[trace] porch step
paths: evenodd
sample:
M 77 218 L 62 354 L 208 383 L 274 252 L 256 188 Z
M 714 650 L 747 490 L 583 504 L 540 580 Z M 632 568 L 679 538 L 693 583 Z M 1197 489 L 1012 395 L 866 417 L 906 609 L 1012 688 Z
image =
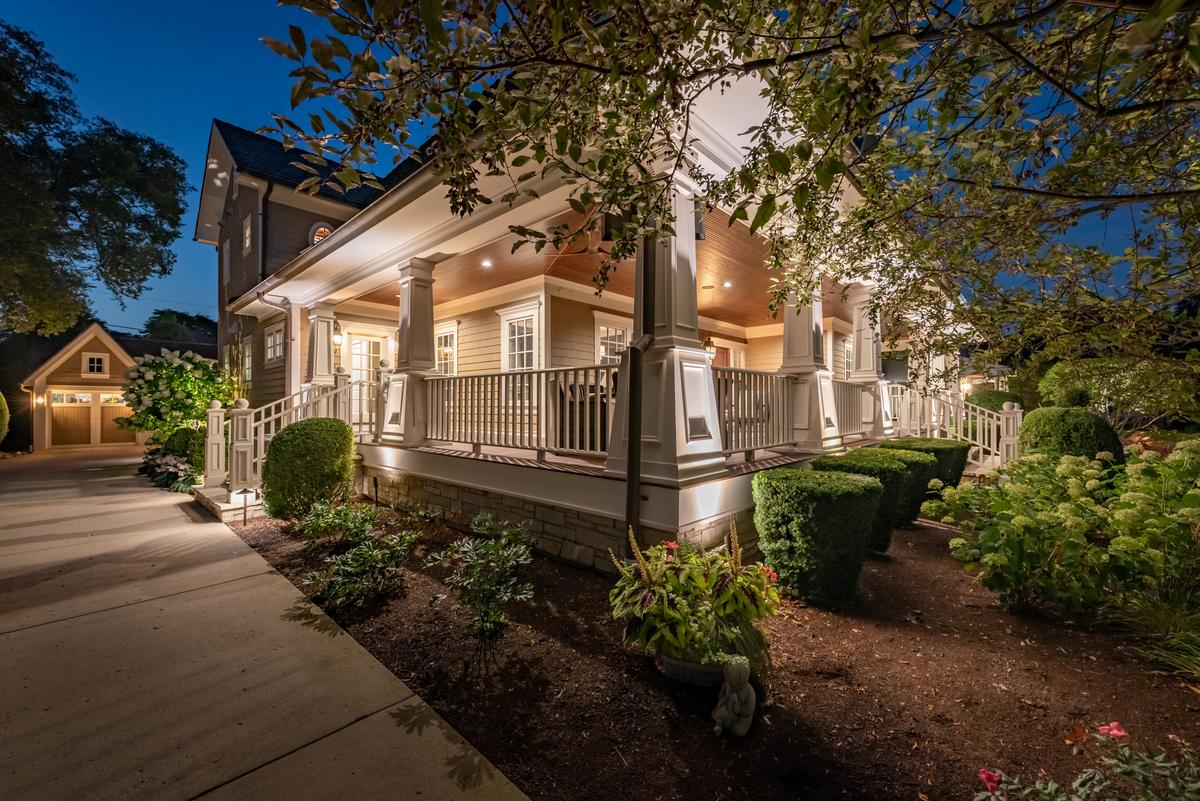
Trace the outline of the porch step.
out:
M 241 521 L 266 516 L 262 503 L 261 495 L 257 491 L 231 498 L 228 489 L 223 487 L 197 487 L 192 490 L 195 501 L 209 511 L 219 521 L 224 523 Z

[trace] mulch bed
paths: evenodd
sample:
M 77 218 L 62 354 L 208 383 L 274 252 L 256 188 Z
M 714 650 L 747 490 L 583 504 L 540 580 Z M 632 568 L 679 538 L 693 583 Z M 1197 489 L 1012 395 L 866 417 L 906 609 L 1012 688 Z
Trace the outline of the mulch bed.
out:
M 536 601 L 513 610 L 514 622 L 486 667 L 479 665 L 464 616 L 451 599 L 431 609 L 430 598 L 446 591 L 435 574 L 415 568 L 430 546 L 419 547 L 403 594 L 359 619 L 338 619 L 344 629 L 412 688 L 534 801 L 783 799 L 971 799 L 981 787 L 976 776 L 983 765 L 1032 779 L 1042 770 L 1067 781 L 1086 763 L 1064 743 L 1064 730 L 1120 720 L 1138 743 L 1165 744 L 1169 732 L 1200 743 L 1200 689 L 1174 678 L 1150 673 L 1129 652 L 1132 641 L 1116 631 L 1085 628 L 1065 621 L 1008 616 L 996 607 L 991 593 L 974 583 L 947 554 L 946 531 L 927 527 L 896 532 L 890 555 L 867 562 L 855 605 L 831 612 L 788 601 L 781 616 L 769 622 L 774 665 L 773 696 L 744 740 L 714 737 L 709 717 L 717 691 L 680 685 L 658 674 L 650 660 L 625 653 L 606 604 L 610 578 L 539 557 L 530 570 Z M 321 559 L 307 556 L 275 520 L 254 520 L 233 529 L 296 585 Z

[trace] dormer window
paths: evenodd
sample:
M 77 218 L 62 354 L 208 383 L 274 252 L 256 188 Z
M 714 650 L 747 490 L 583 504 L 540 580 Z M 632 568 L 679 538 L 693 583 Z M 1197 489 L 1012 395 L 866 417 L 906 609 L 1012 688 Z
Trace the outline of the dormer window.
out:
M 309 245 L 315 245 L 325 238 L 332 234 L 334 229 L 333 225 L 327 222 L 318 222 L 311 227 L 309 234 Z

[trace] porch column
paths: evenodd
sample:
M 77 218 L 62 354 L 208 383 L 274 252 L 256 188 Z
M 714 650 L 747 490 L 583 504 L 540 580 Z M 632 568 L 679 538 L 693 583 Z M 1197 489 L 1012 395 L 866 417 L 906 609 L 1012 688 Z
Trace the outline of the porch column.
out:
M 885 377 L 882 368 L 880 333 L 875 314 L 871 308 L 873 288 L 862 284 L 857 284 L 848 292 L 848 300 L 851 306 L 854 326 L 851 370 L 848 377 L 850 381 L 863 387 L 863 429 L 866 437 L 877 439 L 892 435 L 893 431 Z
M 679 178 L 672 192 L 673 236 L 659 235 L 651 248 L 643 244 L 637 252 L 635 287 L 635 331 L 640 331 L 645 314 L 652 314 L 654 340 L 643 356 L 642 451 L 642 478 L 649 483 L 676 486 L 725 475 L 716 393 L 708 354 L 703 348 L 699 335 L 696 285 L 695 188 Z M 622 358 L 607 464 L 609 473 L 625 475 L 627 469 L 628 401 L 629 366 L 627 356 Z M 655 296 L 652 310 L 647 308 L 640 289 L 646 271 L 652 271 Z
M 793 292 L 783 313 L 783 353 L 780 371 L 792 376 L 795 382 L 791 408 L 793 440 L 798 451 L 820 452 L 839 448 L 842 444 L 833 393 L 832 374 L 825 362 L 822 300 L 818 290 L 804 303 L 798 305 L 798 298 Z
M 334 382 L 334 330 L 335 320 L 332 304 L 318 303 L 309 312 L 309 365 L 310 383 L 315 386 L 332 386 Z
M 434 262 L 416 257 L 399 267 L 399 328 L 396 359 L 396 365 L 391 374 L 387 395 L 384 425 L 380 425 L 381 439 L 412 447 L 422 444 L 426 440 L 427 420 L 425 374 L 435 370 L 433 296 L 432 291 Z

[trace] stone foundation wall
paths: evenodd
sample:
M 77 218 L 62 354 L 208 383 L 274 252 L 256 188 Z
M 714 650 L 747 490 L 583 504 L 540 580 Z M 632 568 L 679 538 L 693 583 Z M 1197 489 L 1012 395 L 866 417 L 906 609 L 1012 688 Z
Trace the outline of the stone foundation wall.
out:
M 547 555 L 606 573 L 615 573 L 608 551 L 621 555 L 626 553 L 626 538 L 623 521 L 515 496 L 460 486 L 436 479 L 370 466 L 360 466 L 358 490 L 364 495 L 374 497 L 377 478 L 379 501 L 394 504 L 419 504 L 439 512 L 450 526 L 465 531 L 475 514 L 489 513 L 514 523 L 526 523 L 537 544 L 537 550 Z M 645 530 L 642 540 L 653 543 L 672 539 L 705 548 L 720 545 L 729 529 L 729 515 L 723 515 L 679 531 Z M 747 559 L 758 559 L 751 508 L 736 513 L 738 533 Z

